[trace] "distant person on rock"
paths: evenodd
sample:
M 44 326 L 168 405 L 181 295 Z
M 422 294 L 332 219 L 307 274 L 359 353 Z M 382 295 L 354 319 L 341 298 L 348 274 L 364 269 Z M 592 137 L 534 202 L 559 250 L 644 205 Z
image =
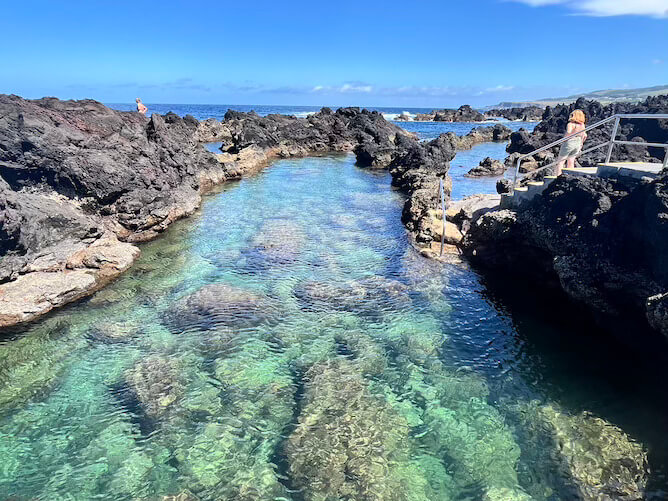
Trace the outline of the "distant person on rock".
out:
M 145 116 L 148 109 L 142 102 L 141 99 L 137 97 L 136 99 L 137 107 L 137 111 Z
M 561 175 L 565 161 L 569 169 L 574 167 L 576 157 L 582 150 L 583 144 L 587 137 L 585 130 L 586 117 L 582 110 L 577 109 L 570 114 L 565 137 L 573 136 L 562 144 L 559 153 L 555 176 Z

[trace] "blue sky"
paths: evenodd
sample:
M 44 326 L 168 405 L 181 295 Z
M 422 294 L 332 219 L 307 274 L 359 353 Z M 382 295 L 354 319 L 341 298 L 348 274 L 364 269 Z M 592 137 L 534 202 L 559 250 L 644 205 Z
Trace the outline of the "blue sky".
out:
M 0 48 L 0 91 L 33 98 L 51 95 L 63 98 L 92 98 L 107 102 L 130 102 L 140 95 L 146 103 L 275 104 L 443 107 L 468 103 L 479 106 L 505 101 L 567 95 L 602 88 L 641 87 L 668 84 L 668 0 L 422 0 L 254 1 L 163 0 L 159 2 L 90 0 L 84 1 L 27 1 L 3 1 L 0 28 L 4 41 Z

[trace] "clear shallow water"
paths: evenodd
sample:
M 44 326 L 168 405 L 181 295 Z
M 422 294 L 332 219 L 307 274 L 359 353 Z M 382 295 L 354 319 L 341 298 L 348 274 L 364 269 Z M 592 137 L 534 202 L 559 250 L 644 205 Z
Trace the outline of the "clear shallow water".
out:
M 62 310 L 23 331 L 5 333 L 0 350 L 0 493 L 20 499 L 155 499 L 189 490 L 204 500 L 222 499 L 313 500 L 328 499 L 459 500 L 568 499 L 570 481 L 546 455 L 539 440 L 551 408 L 572 417 L 587 409 L 620 426 L 650 451 L 653 471 L 651 499 L 661 499 L 665 476 L 666 399 L 659 383 L 665 379 L 597 333 L 559 313 L 551 324 L 551 308 L 499 296 L 466 266 L 444 266 L 421 258 L 411 249 L 400 221 L 402 197 L 391 189 L 389 174 L 356 169 L 352 155 L 279 161 L 259 175 L 228 186 L 208 198 L 198 215 L 175 224 L 165 236 L 142 247 L 142 257 L 126 275 L 89 299 Z

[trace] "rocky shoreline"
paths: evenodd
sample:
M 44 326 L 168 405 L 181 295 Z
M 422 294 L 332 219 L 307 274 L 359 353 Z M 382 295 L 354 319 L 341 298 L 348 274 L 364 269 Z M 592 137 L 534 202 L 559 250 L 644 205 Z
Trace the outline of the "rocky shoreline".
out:
M 605 328 L 627 338 L 647 332 L 646 341 L 651 341 L 652 332 L 668 337 L 668 213 L 668 171 L 664 171 L 656 180 L 639 184 L 590 176 L 578 177 L 566 174 L 551 183 L 543 194 L 535 197 L 527 206 L 517 210 L 489 210 L 469 219 L 462 246 L 468 259 L 488 273 L 519 277 L 537 284 L 538 289 L 556 288 L 564 291 L 573 302 L 582 305 Z M 660 336 L 656 336 L 656 342 L 662 344 Z
M 274 159 L 332 152 L 354 152 L 361 167 L 390 169 L 394 182 L 407 196 L 402 218 L 408 229 L 418 235 L 427 211 L 437 203 L 439 179 L 444 178 L 449 196 L 451 182 L 446 174 L 457 147 L 447 135 L 423 144 L 415 136 L 384 119 L 380 113 L 355 108 L 323 109 L 318 113 L 305 118 L 228 111 L 223 122 L 215 120 L 198 121 L 190 116 L 156 115 L 147 118 L 136 113 L 114 111 L 95 101 L 61 101 L 55 98 L 26 100 L 16 96 L 0 95 L 0 278 L 0 328 L 33 320 L 51 310 L 91 294 L 129 268 L 140 253 L 136 243 L 151 240 L 166 230 L 174 221 L 193 214 L 201 203 L 202 194 L 217 184 L 256 172 Z M 208 152 L 202 143 L 223 141 L 221 154 Z
M 495 121 L 501 119 L 512 121 L 522 121 L 526 122 L 539 121 L 542 119 L 544 110 L 538 106 L 519 107 L 499 109 L 494 109 L 483 112 L 474 109 L 469 105 L 464 105 L 457 109 L 447 109 L 433 110 L 429 113 L 417 113 L 414 118 L 407 114 L 403 113 L 394 119 L 398 121 L 409 121 L 411 120 L 420 122 L 424 121 L 431 122 L 484 122 Z

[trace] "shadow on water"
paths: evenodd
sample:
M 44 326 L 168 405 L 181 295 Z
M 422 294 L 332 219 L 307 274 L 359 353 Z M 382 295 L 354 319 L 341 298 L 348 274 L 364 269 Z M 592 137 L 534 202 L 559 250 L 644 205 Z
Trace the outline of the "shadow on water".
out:
M 515 279 L 511 285 L 503 276 L 486 275 L 481 281 L 481 294 L 501 315 L 508 315 L 512 323 L 513 339 L 521 354 L 517 356 L 515 369 L 528 381 L 533 381 L 535 388 L 573 413 L 588 411 L 617 425 L 639 442 L 646 444 L 663 444 L 668 433 L 668 388 L 665 383 L 668 378 L 668 354 L 667 343 L 655 333 L 646 331 L 639 325 L 623 339 L 598 325 L 589 312 L 573 302 L 561 291 L 541 289 L 539 294 L 531 283 Z M 647 499 L 663 499 L 668 481 L 668 452 L 662 447 L 649 446 L 649 462 L 652 468 L 648 485 Z

